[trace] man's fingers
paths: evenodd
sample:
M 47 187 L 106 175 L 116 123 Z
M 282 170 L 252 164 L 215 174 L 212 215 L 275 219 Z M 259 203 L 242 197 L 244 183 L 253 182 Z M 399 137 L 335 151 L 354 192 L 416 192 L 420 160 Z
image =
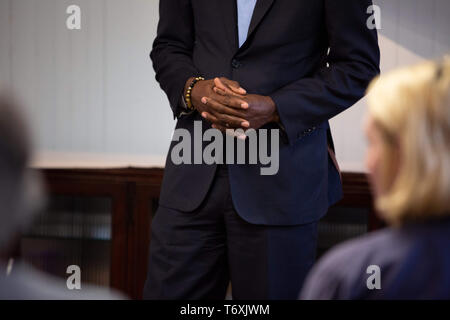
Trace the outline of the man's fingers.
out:
M 205 111 L 201 113 L 201 116 L 208 121 L 213 124 L 219 123 L 220 122 L 215 116 L 208 112 Z
M 223 115 L 219 114 L 212 110 L 209 111 L 211 112 L 202 112 L 201 115 L 204 119 L 215 125 L 226 128 L 228 127 L 229 128 L 233 126 L 230 123 L 223 120 Z
M 211 97 L 215 100 L 225 106 L 237 109 L 243 109 L 245 110 L 249 108 L 249 104 L 244 100 L 241 98 L 235 96 L 225 95 L 218 95 L 213 97 Z M 233 114 L 235 113 L 230 113 Z
M 222 126 L 226 128 L 247 128 L 250 126 L 249 125 L 248 121 L 224 114 L 218 113 L 218 112 L 214 110 L 210 110 L 209 112 L 202 112 L 201 116 L 211 123 L 216 124 Z
M 212 124 L 212 128 L 217 129 L 223 132 L 226 132 L 227 128 L 221 125 L 214 123 Z
M 216 94 L 222 95 L 226 95 L 227 94 L 226 91 L 223 90 L 217 87 L 214 87 L 213 90 Z
M 214 128 L 224 132 L 228 129 L 231 129 L 225 125 L 227 124 L 223 124 L 223 122 L 219 120 L 217 116 L 212 113 L 208 112 L 204 111 L 206 112 L 202 112 L 201 116 L 206 120 L 212 124 L 212 128 Z
M 244 95 L 237 94 L 229 90 L 225 91 L 215 86 L 214 85 L 213 90 L 214 92 L 219 95 L 226 96 L 231 96 L 240 98 L 244 98 L 246 96 Z
M 215 78 L 214 81 L 215 86 L 221 90 L 227 93 L 230 93 L 231 90 L 226 86 L 225 85 L 219 78 Z
M 219 80 L 226 86 L 230 87 L 231 90 L 239 94 L 244 95 L 247 93 L 245 89 L 241 87 L 239 83 L 236 81 L 231 80 L 223 77 L 219 78 Z
M 233 129 L 234 128 L 229 128 L 220 124 L 217 118 L 211 114 L 207 112 L 202 112 L 202 116 L 209 121 L 212 122 L 212 128 L 219 130 L 227 134 L 227 135 L 235 137 L 241 140 L 244 140 L 248 137 L 243 133 L 238 131 Z
M 233 91 L 238 94 L 243 95 L 245 95 L 247 93 L 245 89 L 234 83 L 229 83 L 228 85 L 232 90 Z
M 214 100 L 209 98 L 203 97 L 201 102 L 210 107 L 210 113 L 218 119 L 221 125 L 228 127 L 237 128 L 241 127 L 248 128 L 250 125 L 248 121 L 239 116 L 238 112 L 237 112 L 231 108 L 229 108 Z M 203 112 L 202 115 L 203 117 Z
M 223 78 L 215 78 L 214 81 L 215 86 L 228 93 L 229 94 L 245 95 L 247 93 L 245 89 L 244 89 L 235 81 L 230 80 L 222 77 Z

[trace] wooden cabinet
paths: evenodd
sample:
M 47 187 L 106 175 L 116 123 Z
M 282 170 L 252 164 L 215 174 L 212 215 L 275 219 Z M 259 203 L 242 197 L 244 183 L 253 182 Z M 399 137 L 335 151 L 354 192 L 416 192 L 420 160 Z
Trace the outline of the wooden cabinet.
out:
M 49 207 L 36 221 L 29 234 L 22 236 L 21 254 L 23 259 L 29 260 L 40 268 L 57 275 L 62 275 L 65 271 L 64 264 L 80 264 L 87 269 L 83 279 L 89 282 L 104 285 L 109 285 L 136 299 L 141 298 L 143 286 L 146 278 L 151 222 L 158 205 L 158 200 L 163 174 L 163 169 L 48 169 L 42 170 L 46 183 L 49 196 Z M 331 210 L 327 217 L 321 222 L 319 230 L 319 255 L 338 242 L 382 226 L 374 214 L 369 187 L 365 175 L 356 173 L 344 173 L 343 177 L 345 198 Z M 45 259 L 53 259 L 44 253 L 49 250 L 65 250 L 64 258 L 52 263 L 46 263 Z M 63 231 L 55 231 L 55 225 Z M 46 249 L 46 241 L 51 240 Z M 42 257 L 35 258 L 42 252 Z M 62 245 L 65 241 L 70 244 Z M 58 215 L 65 216 L 58 219 Z M 43 232 L 47 227 L 47 233 Z

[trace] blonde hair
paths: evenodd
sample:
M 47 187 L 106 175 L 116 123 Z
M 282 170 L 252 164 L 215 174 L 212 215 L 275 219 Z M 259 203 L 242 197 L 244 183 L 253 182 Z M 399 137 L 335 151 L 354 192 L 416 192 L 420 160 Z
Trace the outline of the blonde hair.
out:
M 421 64 L 393 71 L 375 79 L 369 87 L 368 94 L 369 113 L 383 139 L 381 171 L 381 183 L 386 185 L 387 181 L 391 180 L 388 191 L 376 200 L 377 209 L 386 221 L 391 224 L 398 225 L 418 220 L 425 220 L 450 215 L 450 56 L 436 63 L 429 61 Z M 399 165 L 397 171 L 394 164 L 394 157 L 398 157 Z

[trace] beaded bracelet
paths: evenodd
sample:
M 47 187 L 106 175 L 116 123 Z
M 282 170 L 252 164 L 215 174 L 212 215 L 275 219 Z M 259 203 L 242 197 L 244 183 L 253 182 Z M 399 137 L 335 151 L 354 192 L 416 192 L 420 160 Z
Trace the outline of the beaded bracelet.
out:
M 191 93 L 195 85 L 196 84 L 200 81 L 206 80 L 202 77 L 196 77 L 192 82 L 189 87 L 188 87 L 186 92 L 185 99 L 188 109 L 193 110 L 195 109 L 193 105 L 192 104 L 191 97 Z

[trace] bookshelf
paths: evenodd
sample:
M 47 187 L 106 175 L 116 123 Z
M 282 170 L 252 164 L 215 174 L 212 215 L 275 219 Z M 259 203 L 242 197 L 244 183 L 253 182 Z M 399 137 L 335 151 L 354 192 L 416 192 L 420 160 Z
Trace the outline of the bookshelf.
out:
M 158 206 L 158 200 L 163 174 L 163 168 L 80 168 L 76 169 L 62 168 L 53 169 L 48 167 L 39 169 L 43 174 L 49 196 L 49 204 L 47 209 L 34 223 L 29 232 L 22 237 L 20 253 L 23 259 L 46 271 L 58 276 L 66 277 L 65 273 L 67 265 L 76 264 L 82 268 L 82 281 L 116 288 L 135 299 L 141 298 L 143 286 L 146 278 L 151 222 Z M 330 210 L 329 215 L 319 223 L 319 239 L 318 256 L 322 254 L 332 246 L 340 242 L 382 227 L 373 210 L 372 199 L 365 173 L 343 173 L 344 199 Z

